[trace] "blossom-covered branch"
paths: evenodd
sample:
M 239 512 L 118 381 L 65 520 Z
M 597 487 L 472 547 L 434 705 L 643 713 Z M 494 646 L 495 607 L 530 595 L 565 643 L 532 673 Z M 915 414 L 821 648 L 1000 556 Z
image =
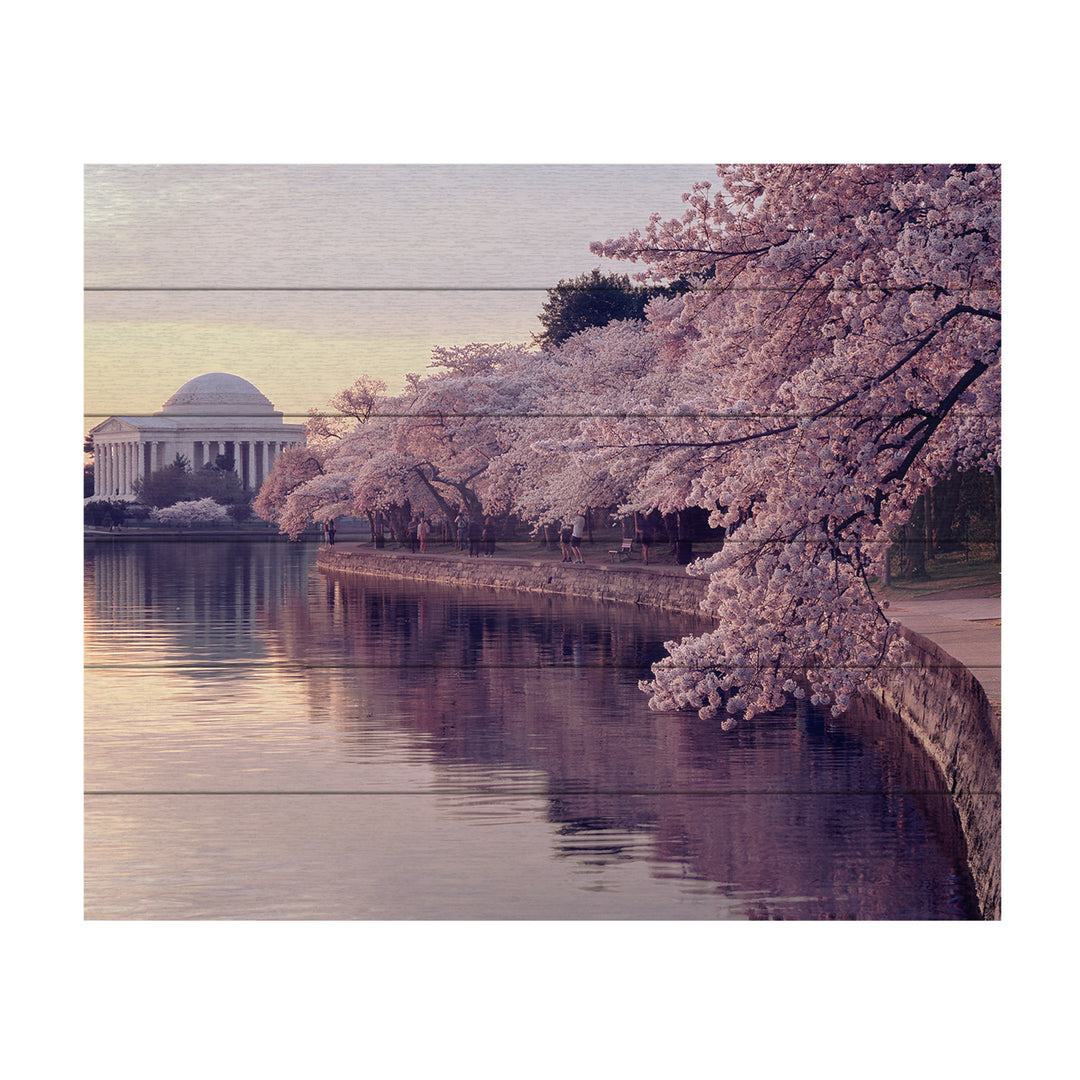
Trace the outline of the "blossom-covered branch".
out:
M 1000 442 L 1000 174 L 995 166 L 761 166 L 718 169 L 721 191 L 711 203 L 704 184 L 687 197 L 691 207 L 679 222 L 652 221 L 647 232 L 593 246 L 599 254 L 644 261 L 653 277 L 697 272 L 699 288 L 652 310 L 652 327 L 683 366 L 667 406 L 696 416 L 669 421 L 661 435 L 638 420 L 591 425 L 594 448 L 613 457 L 646 456 L 659 486 L 690 469 L 692 500 L 740 540 L 693 569 L 709 577 L 707 609 L 719 622 L 715 633 L 673 646 L 650 687 L 657 707 L 698 707 L 705 714 L 753 715 L 808 685 L 815 699 L 842 710 L 855 690 L 878 679 L 881 664 L 899 662 L 901 649 L 868 584 L 881 565 L 892 530 L 905 523 L 918 496 L 950 470 L 998 465 Z M 663 501 L 662 487 L 638 500 Z M 734 402 L 741 416 L 722 417 Z
M 645 317 L 580 331 L 544 350 L 479 344 L 436 350 L 430 375 L 409 375 L 404 393 L 390 398 L 366 384 L 338 396 L 336 416 L 309 420 L 307 456 L 283 457 L 259 499 L 289 532 L 318 515 L 405 506 L 446 514 L 459 505 L 473 514 L 508 511 L 538 526 L 572 518 L 585 507 L 670 513 L 700 506 L 728 537 L 721 551 L 689 568 L 709 580 L 705 610 L 717 623 L 714 632 L 673 644 L 648 686 L 656 708 L 693 707 L 731 723 L 805 693 L 837 710 L 902 658 L 902 646 L 873 592 L 891 539 L 930 487 L 954 471 L 997 468 L 1000 455 L 1000 168 L 990 165 L 807 166 L 721 166 L 715 195 L 707 182 L 687 193 L 685 215 L 592 247 L 596 254 L 643 263 L 642 279 L 680 286 L 655 292 Z

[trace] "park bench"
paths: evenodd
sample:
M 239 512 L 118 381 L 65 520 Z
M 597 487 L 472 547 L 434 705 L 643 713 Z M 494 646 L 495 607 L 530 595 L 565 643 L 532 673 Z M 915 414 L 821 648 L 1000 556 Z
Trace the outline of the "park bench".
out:
M 633 553 L 633 539 L 623 539 L 620 549 L 609 549 L 608 553 L 610 562 L 627 560 L 631 558 Z

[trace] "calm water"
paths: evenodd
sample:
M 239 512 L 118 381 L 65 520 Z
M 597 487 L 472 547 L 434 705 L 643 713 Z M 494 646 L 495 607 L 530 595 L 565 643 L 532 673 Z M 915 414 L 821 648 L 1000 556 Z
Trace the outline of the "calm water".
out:
M 314 565 L 314 547 L 280 543 L 125 543 L 88 545 L 86 561 L 86 916 L 93 919 L 961 919 L 977 915 L 950 802 L 907 738 L 866 711 L 833 722 L 811 711 L 778 713 L 724 734 L 692 715 L 651 712 L 637 684 L 668 639 L 689 632 L 687 624 L 654 612 L 474 590 L 446 590 L 322 575 Z

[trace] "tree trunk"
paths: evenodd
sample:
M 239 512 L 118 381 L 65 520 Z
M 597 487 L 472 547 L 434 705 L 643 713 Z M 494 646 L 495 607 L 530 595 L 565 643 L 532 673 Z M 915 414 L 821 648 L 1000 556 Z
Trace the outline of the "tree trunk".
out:
M 680 509 L 677 513 L 677 564 L 682 565 L 688 565 L 693 559 L 690 525 L 686 511 Z

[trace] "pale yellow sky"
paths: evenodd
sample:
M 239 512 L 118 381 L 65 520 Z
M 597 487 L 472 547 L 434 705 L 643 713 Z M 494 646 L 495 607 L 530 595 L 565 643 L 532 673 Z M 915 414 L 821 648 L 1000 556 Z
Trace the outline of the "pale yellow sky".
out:
M 695 181 L 715 178 L 710 165 L 672 165 L 130 166 L 100 165 L 86 169 L 85 264 L 85 429 L 111 414 L 154 413 L 182 383 L 208 371 L 226 371 L 250 380 L 285 414 L 302 416 L 363 373 L 380 377 L 397 391 L 407 372 L 425 370 L 433 347 L 480 341 L 527 342 L 539 329 L 537 318 L 547 287 L 595 267 L 633 273 L 630 266 L 603 263 L 589 252 L 589 243 L 644 227 L 653 211 L 670 218 L 683 212 L 682 195 Z

